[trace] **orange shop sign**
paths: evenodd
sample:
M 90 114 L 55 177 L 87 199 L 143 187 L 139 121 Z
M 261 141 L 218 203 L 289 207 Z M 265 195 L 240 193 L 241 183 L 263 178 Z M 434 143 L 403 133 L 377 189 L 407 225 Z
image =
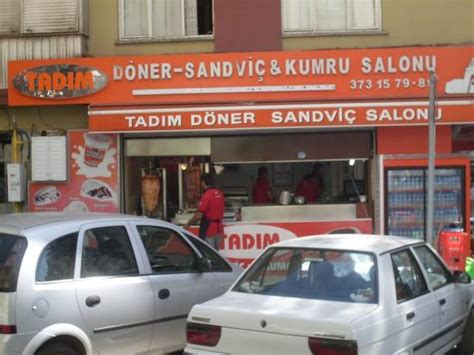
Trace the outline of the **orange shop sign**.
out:
M 24 70 L 13 78 L 12 85 L 16 90 L 24 95 L 34 98 L 49 99 L 68 99 L 81 97 L 90 95 L 104 88 L 107 83 L 107 76 L 100 71 L 92 67 L 83 66 L 71 64 L 59 64 L 57 65 L 46 65 Z
M 364 127 L 410 125 L 424 125 L 428 123 L 428 101 L 418 101 L 392 102 L 358 102 L 311 104 L 236 106 L 183 107 L 166 108 L 158 107 L 109 107 L 105 108 L 91 107 L 89 111 L 89 130 L 93 132 L 104 132 L 189 131 L 244 130 L 249 130 L 289 128 L 317 128 Z M 439 101 L 436 111 L 436 118 L 439 124 L 471 123 L 474 106 L 474 100 L 464 100 L 447 100 Z
M 36 61 L 9 61 L 9 105 L 106 104 L 145 104 L 213 102 L 313 101 L 354 99 L 423 98 L 428 96 L 428 79 L 430 70 L 438 74 L 438 97 L 453 97 L 468 96 L 474 93 L 472 78 L 474 71 L 474 46 L 454 47 L 419 47 L 331 50 L 196 54 L 122 57 L 85 58 Z M 93 77 L 84 77 L 83 70 L 77 68 L 93 68 Z M 78 85 L 78 80 L 90 86 Z M 90 78 L 95 83 L 92 89 Z M 60 96 L 63 100 L 54 100 Z

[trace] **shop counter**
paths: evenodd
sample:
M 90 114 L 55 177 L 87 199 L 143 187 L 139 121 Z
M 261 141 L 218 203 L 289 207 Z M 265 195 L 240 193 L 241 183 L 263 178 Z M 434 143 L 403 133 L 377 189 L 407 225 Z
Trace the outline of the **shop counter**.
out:
M 224 222 L 224 234 L 221 239 L 220 246 L 220 253 L 230 261 L 238 263 L 244 267 L 251 263 L 266 247 L 272 244 L 291 239 L 316 235 L 343 233 L 360 233 L 369 234 L 373 233 L 373 224 L 371 218 L 357 218 L 359 206 L 355 204 L 339 204 L 335 205 L 318 205 L 258 206 L 246 206 L 242 208 L 242 221 Z M 197 235 L 199 227 L 193 226 L 189 230 Z
M 357 215 L 357 211 L 356 204 L 309 204 L 305 205 L 276 205 L 254 206 L 245 206 L 241 208 L 241 220 L 247 222 L 258 222 L 265 221 L 270 222 L 293 221 L 329 221 L 355 219 Z

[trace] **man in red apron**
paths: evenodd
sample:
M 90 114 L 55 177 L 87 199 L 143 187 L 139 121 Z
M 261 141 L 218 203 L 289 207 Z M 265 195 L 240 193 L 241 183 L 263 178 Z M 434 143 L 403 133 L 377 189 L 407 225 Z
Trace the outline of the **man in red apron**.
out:
M 305 197 L 306 203 L 315 203 L 320 197 L 320 188 L 319 183 L 311 174 L 307 174 L 301 182 L 297 185 L 295 193 L 296 196 L 301 196 Z
M 264 166 L 258 167 L 258 177 L 256 181 L 253 186 L 252 193 L 252 200 L 254 204 L 268 204 L 272 203 L 273 197 L 270 183 L 268 179 L 268 169 Z
M 201 182 L 204 191 L 199 204 L 198 210 L 185 226 L 186 229 L 191 225 L 200 220 L 199 237 L 217 250 L 219 249 L 219 243 L 224 231 L 222 221 L 224 213 L 224 208 L 225 202 L 223 192 L 214 187 L 213 178 L 211 174 L 203 174 L 201 177 Z

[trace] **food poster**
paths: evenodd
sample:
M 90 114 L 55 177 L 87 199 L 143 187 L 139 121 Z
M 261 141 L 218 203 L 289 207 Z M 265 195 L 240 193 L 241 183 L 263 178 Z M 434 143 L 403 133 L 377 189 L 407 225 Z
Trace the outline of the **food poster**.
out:
M 119 185 L 119 169 L 118 134 L 91 134 L 84 130 L 74 130 L 68 132 L 68 151 L 69 181 L 64 183 L 53 182 L 29 183 L 29 211 L 96 212 L 105 212 L 116 213 L 120 212 Z

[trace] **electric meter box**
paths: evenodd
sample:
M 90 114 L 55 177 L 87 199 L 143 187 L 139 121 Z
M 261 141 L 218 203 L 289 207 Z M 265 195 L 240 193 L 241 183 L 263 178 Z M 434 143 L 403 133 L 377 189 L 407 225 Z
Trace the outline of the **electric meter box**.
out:
M 15 163 L 7 164 L 7 174 L 8 196 L 8 202 L 21 202 L 25 200 L 25 170 L 22 164 Z

